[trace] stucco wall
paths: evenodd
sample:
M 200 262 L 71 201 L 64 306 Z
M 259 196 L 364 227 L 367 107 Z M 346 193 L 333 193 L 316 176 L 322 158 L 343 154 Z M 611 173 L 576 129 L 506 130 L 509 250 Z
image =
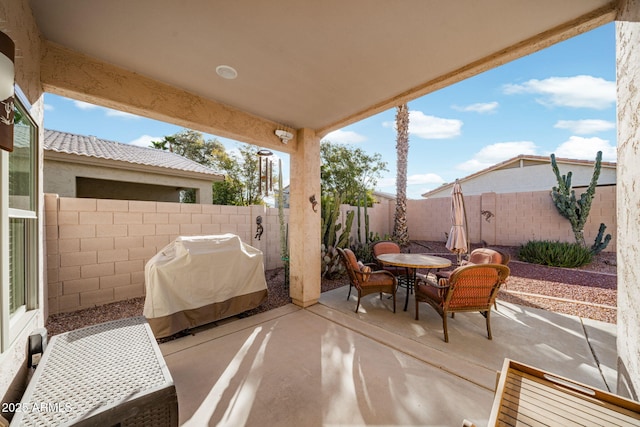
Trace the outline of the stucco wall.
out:
M 118 169 L 93 165 L 86 165 L 56 161 L 48 158 L 44 163 L 44 173 L 46 178 L 44 184 L 44 193 L 57 194 L 63 197 L 76 197 L 76 177 L 90 178 L 131 183 L 150 184 L 174 188 L 196 188 L 200 198 L 199 203 L 206 204 L 212 204 L 212 182 L 178 176 L 171 176 L 133 170 Z M 138 200 L 146 200 L 146 196 L 142 194 Z
M 639 218 L 640 202 L 640 123 L 638 112 L 640 101 L 640 92 L 637 85 L 640 80 L 640 0 L 628 0 L 616 24 L 617 100 L 618 132 L 618 216 L 619 220 L 618 239 L 620 250 L 617 255 L 618 259 L 618 276 L 617 347 L 619 359 L 617 392 L 638 400 L 640 395 L 640 291 L 640 223 Z
M 111 199 L 124 200 L 154 201 L 161 202 L 180 202 L 180 188 L 147 184 L 89 178 L 76 177 L 76 197 L 81 198 Z M 196 191 L 196 200 L 198 195 Z
M 265 270 L 281 267 L 278 209 L 261 206 L 246 207 L 115 200 L 63 198 L 48 193 L 45 197 L 48 288 L 48 305 L 50 314 L 66 312 L 126 299 L 144 296 L 144 268 L 147 261 L 179 235 L 204 235 L 230 233 L 237 234 L 244 242 L 261 250 L 264 255 Z M 256 219 L 258 215 L 262 217 L 263 233 L 260 239 L 256 238 Z

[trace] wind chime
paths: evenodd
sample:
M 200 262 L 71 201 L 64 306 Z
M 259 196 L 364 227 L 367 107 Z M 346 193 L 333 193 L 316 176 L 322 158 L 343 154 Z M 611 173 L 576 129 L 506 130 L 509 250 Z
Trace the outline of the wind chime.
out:
M 259 193 L 263 195 L 263 188 L 264 190 L 264 195 L 268 197 L 270 189 L 273 192 L 273 163 L 270 158 L 273 154 L 272 152 L 266 149 L 262 149 L 257 152 L 259 159 L 258 172 L 259 170 Z

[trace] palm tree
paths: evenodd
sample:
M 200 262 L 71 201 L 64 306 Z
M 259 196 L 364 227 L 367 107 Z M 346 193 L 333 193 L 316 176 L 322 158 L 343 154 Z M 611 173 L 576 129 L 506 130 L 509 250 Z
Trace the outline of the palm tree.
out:
M 409 111 L 406 103 L 396 107 L 397 114 L 396 115 L 397 141 L 396 147 L 397 151 L 397 167 L 396 190 L 396 205 L 394 221 L 393 239 L 401 246 L 408 246 L 409 242 L 409 238 L 406 215 L 406 197 L 407 175 L 407 166 L 409 146 L 409 136 L 408 132 L 409 126 Z
M 151 144 L 149 148 L 152 148 L 162 150 L 167 150 L 167 141 L 165 140 L 161 141 L 151 141 Z
M 176 140 L 175 136 L 165 136 L 163 140 L 161 141 L 151 141 L 151 143 L 150 148 L 159 149 L 164 151 L 168 150 L 173 153 L 173 148 L 175 143 L 176 145 Z

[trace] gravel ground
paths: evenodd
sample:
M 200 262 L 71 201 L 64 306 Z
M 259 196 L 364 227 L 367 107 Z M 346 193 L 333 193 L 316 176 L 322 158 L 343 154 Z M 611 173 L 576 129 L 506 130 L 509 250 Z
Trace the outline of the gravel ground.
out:
M 512 259 L 509 265 L 511 274 L 499 294 L 498 298 L 508 302 L 611 323 L 616 323 L 617 284 L 615 253 L 604 252 L 598 255 L 590 265 L 575 269 L 555 268 L 521 262 L 516 259 L 517 247 L 504 247 L 495 247 L 511 254 Z M 78 328 L 121 318 L 142 315 L 145 298 L 141 297 L 68 313 L 57 314 L 49 317 L 46 327 L 50 336 Z M 284 285 L 284 269 L 266 271 L 268 298 L 266 302 L 254 309 L 243 313 L 244 317 L 273 309 L 291 303 L 288 290 Z M 409 249 L 414 253 L 429 253 L 455 260 L 445 247 L 443 242 L 421 242 L 412 242 Z M 325 292 L 349 284 L 348 279 L 345 277 L 337 279 L 322 279 L 321 291 Z

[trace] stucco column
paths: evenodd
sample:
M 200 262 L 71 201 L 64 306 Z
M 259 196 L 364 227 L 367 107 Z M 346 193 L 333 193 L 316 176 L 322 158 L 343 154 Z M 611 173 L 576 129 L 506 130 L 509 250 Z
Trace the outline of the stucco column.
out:
M 297 151 L 291 155 L 290 186 L 289 248 L 290 258 L 290 295 L 294 304 L 305 307 L 315 304 L 319 299 L 321 287 L 320 230 L 321 217 L 320 202 L 320 140 L 311 129 L 300 129 L 297 135 L 298 144 Z M 310 200 L 313 196 L 318 203 L 314 207 Z
M 617 232 L 618 298 L 617 327 L 618 381 L 617 393 L 637 400 L 640 392 L 640 271 L 638 267 L 640 263 L 640 193 L 637 189 L 640 185 L 640 119 L 638 114 L 640 106 L 640 0 L 628 0 L 622 3 L 616 21 L 617 124 L 617 137 L 618 141 L 617 158 Z

